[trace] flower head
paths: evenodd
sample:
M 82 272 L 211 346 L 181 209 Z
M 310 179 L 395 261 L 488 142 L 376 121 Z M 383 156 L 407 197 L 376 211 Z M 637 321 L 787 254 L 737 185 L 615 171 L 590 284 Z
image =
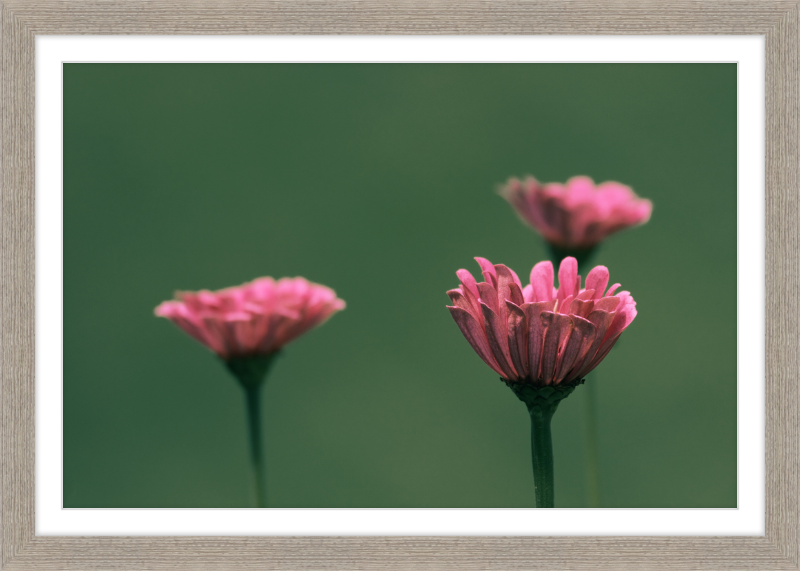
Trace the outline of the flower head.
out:
M 651 216 L 652 204 L 649 200 L 639 198 L 629 187 L 617 182 L 605 182 L 596 186 L 591 178 L 581 176 L 572 178 L 564 184 L 554 183 L 541 184 L 531 176 L 522 181 L 512 178 L 499 192 L 515 209 L 522 219 L 535 228 L 550 243 L 563 249 L 588 250 L 618 230 L 646 223 Z
M 484 362 L 508 382 L 530 383 L 537 386 L 567 384 L 578 381 L 597 366 L 612 348 L 622 332 L 636 317 L 635 301 L 627 291 L 614 294 L 620 284 L 616 284 L 607 289 L 610 274 L 605 266 L 598 266 L 590 271 L 583 290 L 575 258 L 567 257 L 561 263 L 558 274 L 559 288 L 554 288 L 554 270 L 550 261 L 536 263 L 531 273 L 530 284 L 523 287 L 514 271 L 502 264 L 493 265 L 486 259 L 476 258 L 483 271 L 485 281 L 478 284 L 468 270 L 458 270 L 457 275 L 461 281 L 460 287 L 447 292 L 454 304 L 448 308 L 465 337 Z
M 345 307 L 345 302 L 337 297 L 334 291 L 327 287 L 309 282 L 302 277 L 275 279 L 268 277 L 263 277 L 241 286 L 228 288 L 217 291 L 181 292 L 176 293 L 177 300 L 164 302 L 155 309 L 155 315 L 169 319 L 191 336 L 226 360 L 272 354 L 304 333 L 327 320 L 331 315 Z

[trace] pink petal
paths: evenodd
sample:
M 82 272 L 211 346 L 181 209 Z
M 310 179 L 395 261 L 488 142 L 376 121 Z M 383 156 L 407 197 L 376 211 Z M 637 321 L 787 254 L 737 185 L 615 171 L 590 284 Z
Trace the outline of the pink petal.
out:
M 556 300 L 543 302 L 525 303 L 521 308 L 525 314 L 528 327 L 528 375 L 530 379 L 535 381 L 539 376 L 539 374 L 544 337 L 548 326 L 552 319 L 553 312 L 556 302 Z
M 530 176 L 524 181 L 510 179 L 500 192 L 513 206 L 521 218 L 537 230 L 549 242 L 565 248 L 586 249 L 595 245 L 617 231 L 646 222 L 650 218 L 652 207 L 650 201 L 638 198 L 630 188 L 618 182 L 608 182 L 596 185 L 591 178 L 584 176 L 570 178 L 565 184 L 553 183 L 541 184 Z
M 632 297 L 626 292 L 619 293 L 620 305 L 617 311 L 613 315 L 611 322 L 604 331 L 598 326 L 598 339 L 603 340 L 595 350 L 591 349 L 586 360 L 580 372 L 582 376 L 593 370 L 608 353 L 618 339 L 622 331 L 632 322 L 636 315 L 635 303 Z M 597 345 L 597 339 L 594 344 Z
M 476 257 L 475 259 L 481 267 L 484 278 L 486 282 L 491 283 L 493 287 L 497 288 L 497 278 L 494 266 L 489 260 L 480 257 Z
M 450 298 L 454 306 L 464 309 L 475 317 L 474 312 L 474 307 L 460 289 L 456 289 L 446 292 Z
M 579 374 L 582 367 L 586 364 L 590 354 L 592 354 L 592 347 L 597 347 L 596 342 L 598 341 L 599 333 L 595 324 L 586 319 L 593 327 L 587 329 L 584 333 L 583 341 L 578 355 L 575 359 L 570 368 L 565 374 L 564 379 L 569 382 L 582 378 Z
M 592 323 L 585 319 L 573 315 L 572 320 L 574 326 L 571 333 L 564 346 L 559 362 L 556 375 L 554 381 L 557 384 L 566 379 L 567 374 L 571 371 L 581 354 L 582 350 L 586 350 L 594 340 L 596 335 L 596 328 Z M 567 379 L 570 381 L 574 379 Z
M 528 303 L 534 301 L 533 285 L 529 284 L 522 289 L 524 302 Z
M 584 376 L 588 374 L 598 366 L 607 355 L 619 339 L 620 335 L 616 335 L 616 336 L 603 343 L 603 345 L 596 355 L 590 360 L 588 364 L 584 366 L 581 376 Z
M 576 296 L 579 292 L 579 284 L 576 288 L 576 281 L 578 274 L 578 267 L 577 260 L 573 257 L 566 257 L 561 262 L 559 270 L 559 284 L 558 297 L 559 301 L 563 300 L 570 296 Z
M 488 305 L 481 304 L 484 316 L 486 336 L 489 342 L 489 345 L 497 363 L 503 371 L 503 376 L 508 380 L 519 378 L 512 364 L 508 346 L 508 337 L 506 325 L 495 312 L 490 309 Z
M 622 292 L 616 296 L 620 299 L 620 304 L 617 310 L 613 321 L 605 335 L 606 339 L 620 334 L 634 319 L 637 314 L 635 302 L 628 292 Z
M 509 286 L 509 295 L 507 299 L 511 301 L 517 305 L 521 305 L 525 302 L 523 293 L 519 286 L 515 283 L 511 283 Z
M 524 304 L 524 300 L 520 286 L 515 281 L 515 275 L 504 265 L 498 264 L 494 266 L 497 278 L 498 301 L 502 301 L 509 300 L 518 305 Z
M 232 331 L 225 322 L 214 317 L 204 317 L 201 322 L 207 333 L 210 343 L 210 347 L 224 358 L 235 355 L 238 344 Z
M 591 270 L 587 276 L 586 281 L 586 290 L 592 289 L 596 292 L 595 299 L 602 298 L 609 281 L 609 270 L 604 266 L 597 266 Z
M 543 384 L 548 385 L 552 384 L 555 379 L 556 367 L 560 351 L 564 343 L 571 333 L 574 327 L 572 319 L 567 315 L 555 313 L 551 314 L 543 311 L 542 316 L 543 319 L 552 319 L 545 336 L 543 344 L 540 379 Z M 545 317 L 551 315 L 553 317 Z
M 605 311 L 612 312 L 616 311 L 620 303 L 620 298 L 611 296 L 613 297 L 606 297 L 598 299 L 595 303 L 594 309 L 597 309 Z
M 479 292 L 479 301 L 487 304 L 494 312 L 498 312 L 498 294 L 495 288 L 490 283 L 482 282 L 477 284 Z
M 573 201 L 580 197 L 586 200 L 591 200 L 594 194 L 595 187 L 593 179 L 587 176 L 574 176 L 567 181 L 566 184 L 567 191 Z
M 557 312 L 561 314 L 570 314 L 570 307 L 573 300 L 573 296 L 570 296 L 565 299 L 558 301 L 557 306 Z
M 258 344 L 257 353 L 262 354 L 268 354 L 277 350 L 287 342 L 286 333 L 287 325 L 293 321 L 289 318 L 276 312 L 265 316 L 265 322 L 262 327 L 264 332 L 261 337 Z
M 523 287 L 519 277 L 518 276 L 511 268 L 507 268 L 510 273 L 515 284 L 521 289 Z
M 519 307 L 510 301 L 506 301 L 508 312 L 508 339 L 509 351 L 512 363 L 518 374 L 522 378 L 528 377 L 528 326 L 524 311 Z
M 256 337 L 254 323 L 251 319 L 244 320 L 230 321 L 228 326 L 231 330 L 234 339 L 237 347 L 233 354 L 245 356 L 252 353 L 257 346 L 259 338 Z
M 581 277 L 577 272 L 577 259 L 566 256 L 559 266 L 559 289 L 553 287 L 553 265 L 547 261 L 536 264 L 531 272 L 531 284 L 522 288 L 514 271 L 502 264 L 492 266 L 488 260 L 477 258 L 487 281 L 476 284 L 469 273 L 461 270 L 462 286 L 447 292 L 453 303 L 452 312 L 461 311 L 471 319 L 472 336 L 484 341 L 471 341 L 477 352 L 481 347 L 503 377 L 510 380 L 528 380 L 536 385 L 556 384 L 581 378 L 606 356 L 622 332 L 636 317 L 636 303 L 627 291 L 614 295 L 619 283 L 604 292 L 609 280 L 608 269 L 599 265 L 587 274 L 585 289 L 581 289 Z M 558 185 L 548 185 L 527 196 L 531 203 L 554 201 L 562 206 L 570 201 L 579 218 L 570 232 L 595 232 L 597 223 L 587 218 L 595 205 L 589 180 L 577 179 L 569 183 L 581 190 L 573 195 Z M 230 319 L 239 319 L 240 311 L 249 311 L 251 306 L 230 295 L 217 301 Z M 559 224 L 565 219 L 559 219 L 554 209 L 547 221 Z M 478 302 L 480 311 L 475 311 L 472 296 Z M 613 213 L 620 211 L 613 205 Z M 466 323 L 467 317 L 459 317 Z
M 554 277 L 553 265 L 550 261 L 538 262 L 533 268 L 530 278 L 534 296 L 534 301 L 540 302 L 554 299 L 553 293 Z
M 303 278 L 283 278 L 277 281 L 268 277 L 257 279 L 249 283 L 216 291 L 182 292 L 177 294 L 179 301 L 164 303 L 155 312 L 176 322 L 189 334 L 225 359 L 272 353 L 288 342 L 315 326 L 323 322 L 335 312 L 343 309 L 345 305 L 330 288 L 309 282 Z
M 460 308 L 447 306 L 464 336 L 481 359 L 495 371 L 498 375 L 503 376 L 504 372 L 498 365 L 489 346 L 489 343 L 481 325 L 467 312 Z
M 225 346 L 215 336 L 211 334 L 203 324 L 193 319 L 181 316 L 176 316 L 171 319 L 176 325 L 193 338 L 213 351 L 219 353 L 225 351 Z
M 587 319 L 594 325 L 596 330 L 595 337 L 591 344 L 585 351 L 581 359 L 575 363 L 573 367 L 577 373 L 576 378 L 580 378 L 587 373 L 581 369 L 587 366 L 594 357 L 602 342 L 606 332 L 613 321 L 615 314 L 611 312 L 600 310 L 596 307 L 589 315 Z
M 583 318 L 587 318 L 591 312 L 595 305 L 594 301 L 590 300 L 581 300 L 576 298 L 576 299 L 572 301 L 569 312 L 571 314 Z
M 479 312 L 479 305 L 478 303 L 479 293 L 475 279 L 469 271 L 460 268 L 456 273 L 464 287 L 462 289 L 463 293 L 474 307 L 476 312 Z

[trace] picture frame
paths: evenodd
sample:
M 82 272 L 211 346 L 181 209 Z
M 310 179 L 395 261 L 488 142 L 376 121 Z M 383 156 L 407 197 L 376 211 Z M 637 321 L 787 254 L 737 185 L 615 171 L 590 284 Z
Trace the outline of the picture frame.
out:
M 799 336 L 798 171 L 800 160 L 798 84 L 798 7 L 796 2 L 727 1 L 723 2 L 553 2 L 549 1 L 385 3 L 372 1 L 285 1 L 220 4 L 210 2 L 9 0 L 0 4 L 2 39 L 0 73 L 2 203 L 0 207 L 2 306 L 0 334 L 2 410 L 2 469 L 0 515 L 0 566 L 4 569 L 354 569 L 452 568 L 457 569 L 594 569 L 651 568 L 694 569 L 798 569 L 798 406 Z M 35 337 L 34 206 L 34 44 L 36 36 L 69 34 L 569 34 L 682 34 L 686 35 L 735 34 L 765 35 L 766 41 L 766 281 L 766 533 L 764 537 L 48 537 L 35 535 L 34 458 L 34 341 Z

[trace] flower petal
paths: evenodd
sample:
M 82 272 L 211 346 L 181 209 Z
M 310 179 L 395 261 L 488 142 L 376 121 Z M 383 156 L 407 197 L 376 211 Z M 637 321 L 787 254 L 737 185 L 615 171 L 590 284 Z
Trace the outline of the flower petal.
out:
M 620 304 L 618 307 L 613 321 L 605 335 L 604 342 L 608 339 L 621 333 L 634 319 L 637 314 L 636 306 L 635 302 L 628 292 L 622 292 L 616 296 L 620 299 Z
M 554 381 L 556 385 L 564 380 L 570 381 L 575 379 L 567 378 L 568 373 L 572 370 L 582 351 L 588 348 L 595 339 L 597 330 L 595 326 L 587 320 L 577 316 L 573 315 L 572 320 L 574 326 L 570 335 L 565 344 L 560 357 Z
M 578 176 L 570 179 L 564 184 L 556 183 L 541 184 L 531 177 L 524 180 L 510 179 L 499 191 L 512 205 L 519 216 L 538 231 L 549 242 L 564 248 L 589 249 L 617 231 L 646 222 L 650 218 L 652 207 L 650 201 L 639 198 L 629 187 L 617 182 L 607 182 L 597 185 L 587 176 Z
M 578 267 L 577 260 L 573 257 L 568 256 L 562 260 L 559 270 L 559 284 L 558 297 L 559 301 L 563 300 L 570 296 L 574 296 L 578 294 L 580 289 L 579 284 L 576 288 L 576 280 L 578 277 Z
M 620 303 L 620 298 L 613 296 L 611 297 L 606 297 L 598 299 L 595 303 L 594 309 L 599 309 L 605 311 L 612 312 L 616 311 Z
M 533 302 L 534 300 L 533 285 L 529 284 L 524 287 L 522 291 L 524 302 L 527 303 Z
M 573 300 L 569 309 L 569 313 L 573 315 L 578 316 L 582 318 L 587 318 L 591 312 L 594 307 L 595 303 L 590 299 L 586 300 L 577 299 Z
M 520 289 L 520 291 L 523 287 L 519 277 L 518 276 L 514 270 L 510 268 L 507 268 L 510 273 L 512 276 L 512 278 L 516 284 Z
M 489 346 L 497 363 L 502 370 L 505 378 L 511 380 L 519 378 L 512 364 L 508 346 L 508 337 L 506 324 L 500 318 L 488 305 L 482 303 L 482 308 L 484 317 L 486 336 L 489 342 Z
M 595 292 L 595 299 L 602 298 L 609 281 L 609 270 L 604 266 L 597 266 L 591 270 L 587 276 L 586 281 L 586 290 L 593 289 Z
M 540 379 L 542 384 L 549 385 L 553 383 L 555 378 L 556 368 L 560 351 L 564 343 L 571 333 L 574 327 L 572 319 L 567 315 L 557 313 L 551 314 L 543 311 L 542 316 L 543 323 L 546 320 L 552 320 L 549 325 L 545 336 L 542 350 Z
M 553 312 L 556 302 L 556 300 L 541 302 L 525 303 L 521 308 L 525 314 L 528 327 L 528 378 L 535 382 L 539 377 L 543 344 L 547 328 L 552 319 Z
M 498 312 L 498 293 L 492 285 L 486 282 L 482 282 L 477 284 L 480 296 L 479 297 L 479 302 L 482 302 L 488 305 L 494 312 Z
M 473 306 L 470 302 L 468 298 L 463 294 L 461 289 L 456 289 L 446 292 L 450 298 L 454 306 L 459 307 L 467 311 L 475 317 L 476 317 Z
M 498 365 L 489 346 L 488 340 L 481 324 L 468 312 L 460 308 L 448 306 L 451 314 L 464 336 L 481 359 L 499 375 L 503 376 L 504 372 Z
M 595 338 L 590 346 L 585 352 L 581 360 L 577 361 L 573 367 L 576 373 L 575 378 L 581 378 L 587 374 L 604 341 L 607 332 L 616 315 L 616 312 L 610 312 L 598 309 L 596 304 L 595 308 L 587 318 L 596 328 L 596 333 Z
M 536 264 L 532 269 L 530 278 L 534 296 L 533 301 L 539 302 L 548 301 L 554 299 L 553 291 L 554 287 L 554 272 L 552 263 L 549 261 L 544 261 Z
M 480 313 L 478 298 L 479 298 L 479 293 L 475 279 L 469 271 L 460 268 L 456 273 L 463 286 L 461 289 L 463 293 L 474 307 L 475 313 Z
M 345 305 L 330 288 L 309 282 L 303 278 L 283 278 L 277 281 L 269 277 L 264 277 L 245 284 L 216 291 L 180 292 L 175 295 L 179 300 L 157 307 L 156 314 L 176 321 L 175 316 L 183 320 L 180 326 L 193 337 L 225 359 L 251 356 L 275 352 L 288 342 L 323 322 L 335 312 L 343 309 Z M 174 316 L 166 315 L 170 311 L 177 312 Z
M 177 315 L 170 318 L 173 323 L 193 338 L 213 351 L 219 354 L 226 351 L 225 345 L 218 339 L 216 335 L 211 334 L 202 322 L 189 316 Z
M 209 340 L 209 346 L 222 357 L 227 358 L 232 355 L 236 354 L 237 344 L 233 330 L 223 321 L 214 317 L 203 317 L 201 322 Z
M 520 307 L 509 301 L 506 301 L 508 312 L 508 337 L 509 353 L 513 364 L 520 378 L 525 378 L 529 377 L 528 370 L 528 326 L 526 317 L 524 312 Z
M 570 307 L 573 300 L 573 296 L 570 296 L 565 299 L 557 301 L 557 312 L 563 314 L 570 314 Z
M 511 272 L 509 268 L 501 264 L 496 264 L 495 268 L 497 279 L 497 283 L 498 301 L 510 300 L 517 305 L 521 305 L 524 301 L 521 289 L 514 279 L 516 276 Z
M 497 288 L 497 277 L 494 266 L 489 260 L 480 257 L 476 257 L 475 259 L 481 267 L 486 282 L 490 283 L 493 287 Z
M 603 360 L 605 358 L 616 343 L 621 335 L 619 334 L 604 342 L 599 352 L 582 368 L 581 377 L 584 377 L 597 367 Z

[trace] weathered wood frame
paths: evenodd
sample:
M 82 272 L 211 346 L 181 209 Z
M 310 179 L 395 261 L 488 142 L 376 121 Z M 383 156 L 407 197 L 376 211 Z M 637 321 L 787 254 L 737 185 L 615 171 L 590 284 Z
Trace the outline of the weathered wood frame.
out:
M 0 277 L 2 300 L 0 319 L 0 459 L 3 468 L 0 483 L 0 565 L 5 569 L 51 570 L 152 569 L 593 569 L 798 569 L 798 379 L 800 360 L 798 188 L 799 149 L 798 110 L 798 5 L 796 1 L 748 0 L 436 0 L 411 2 L 374 0 L 199 0 L 3 0 L 0 4 L 0 137 Z M 227 537 L 36 537 L 34 528 L 34 39 L 39 34 L 722 34 L 749 34 L 766 36 L 766 537 Z

